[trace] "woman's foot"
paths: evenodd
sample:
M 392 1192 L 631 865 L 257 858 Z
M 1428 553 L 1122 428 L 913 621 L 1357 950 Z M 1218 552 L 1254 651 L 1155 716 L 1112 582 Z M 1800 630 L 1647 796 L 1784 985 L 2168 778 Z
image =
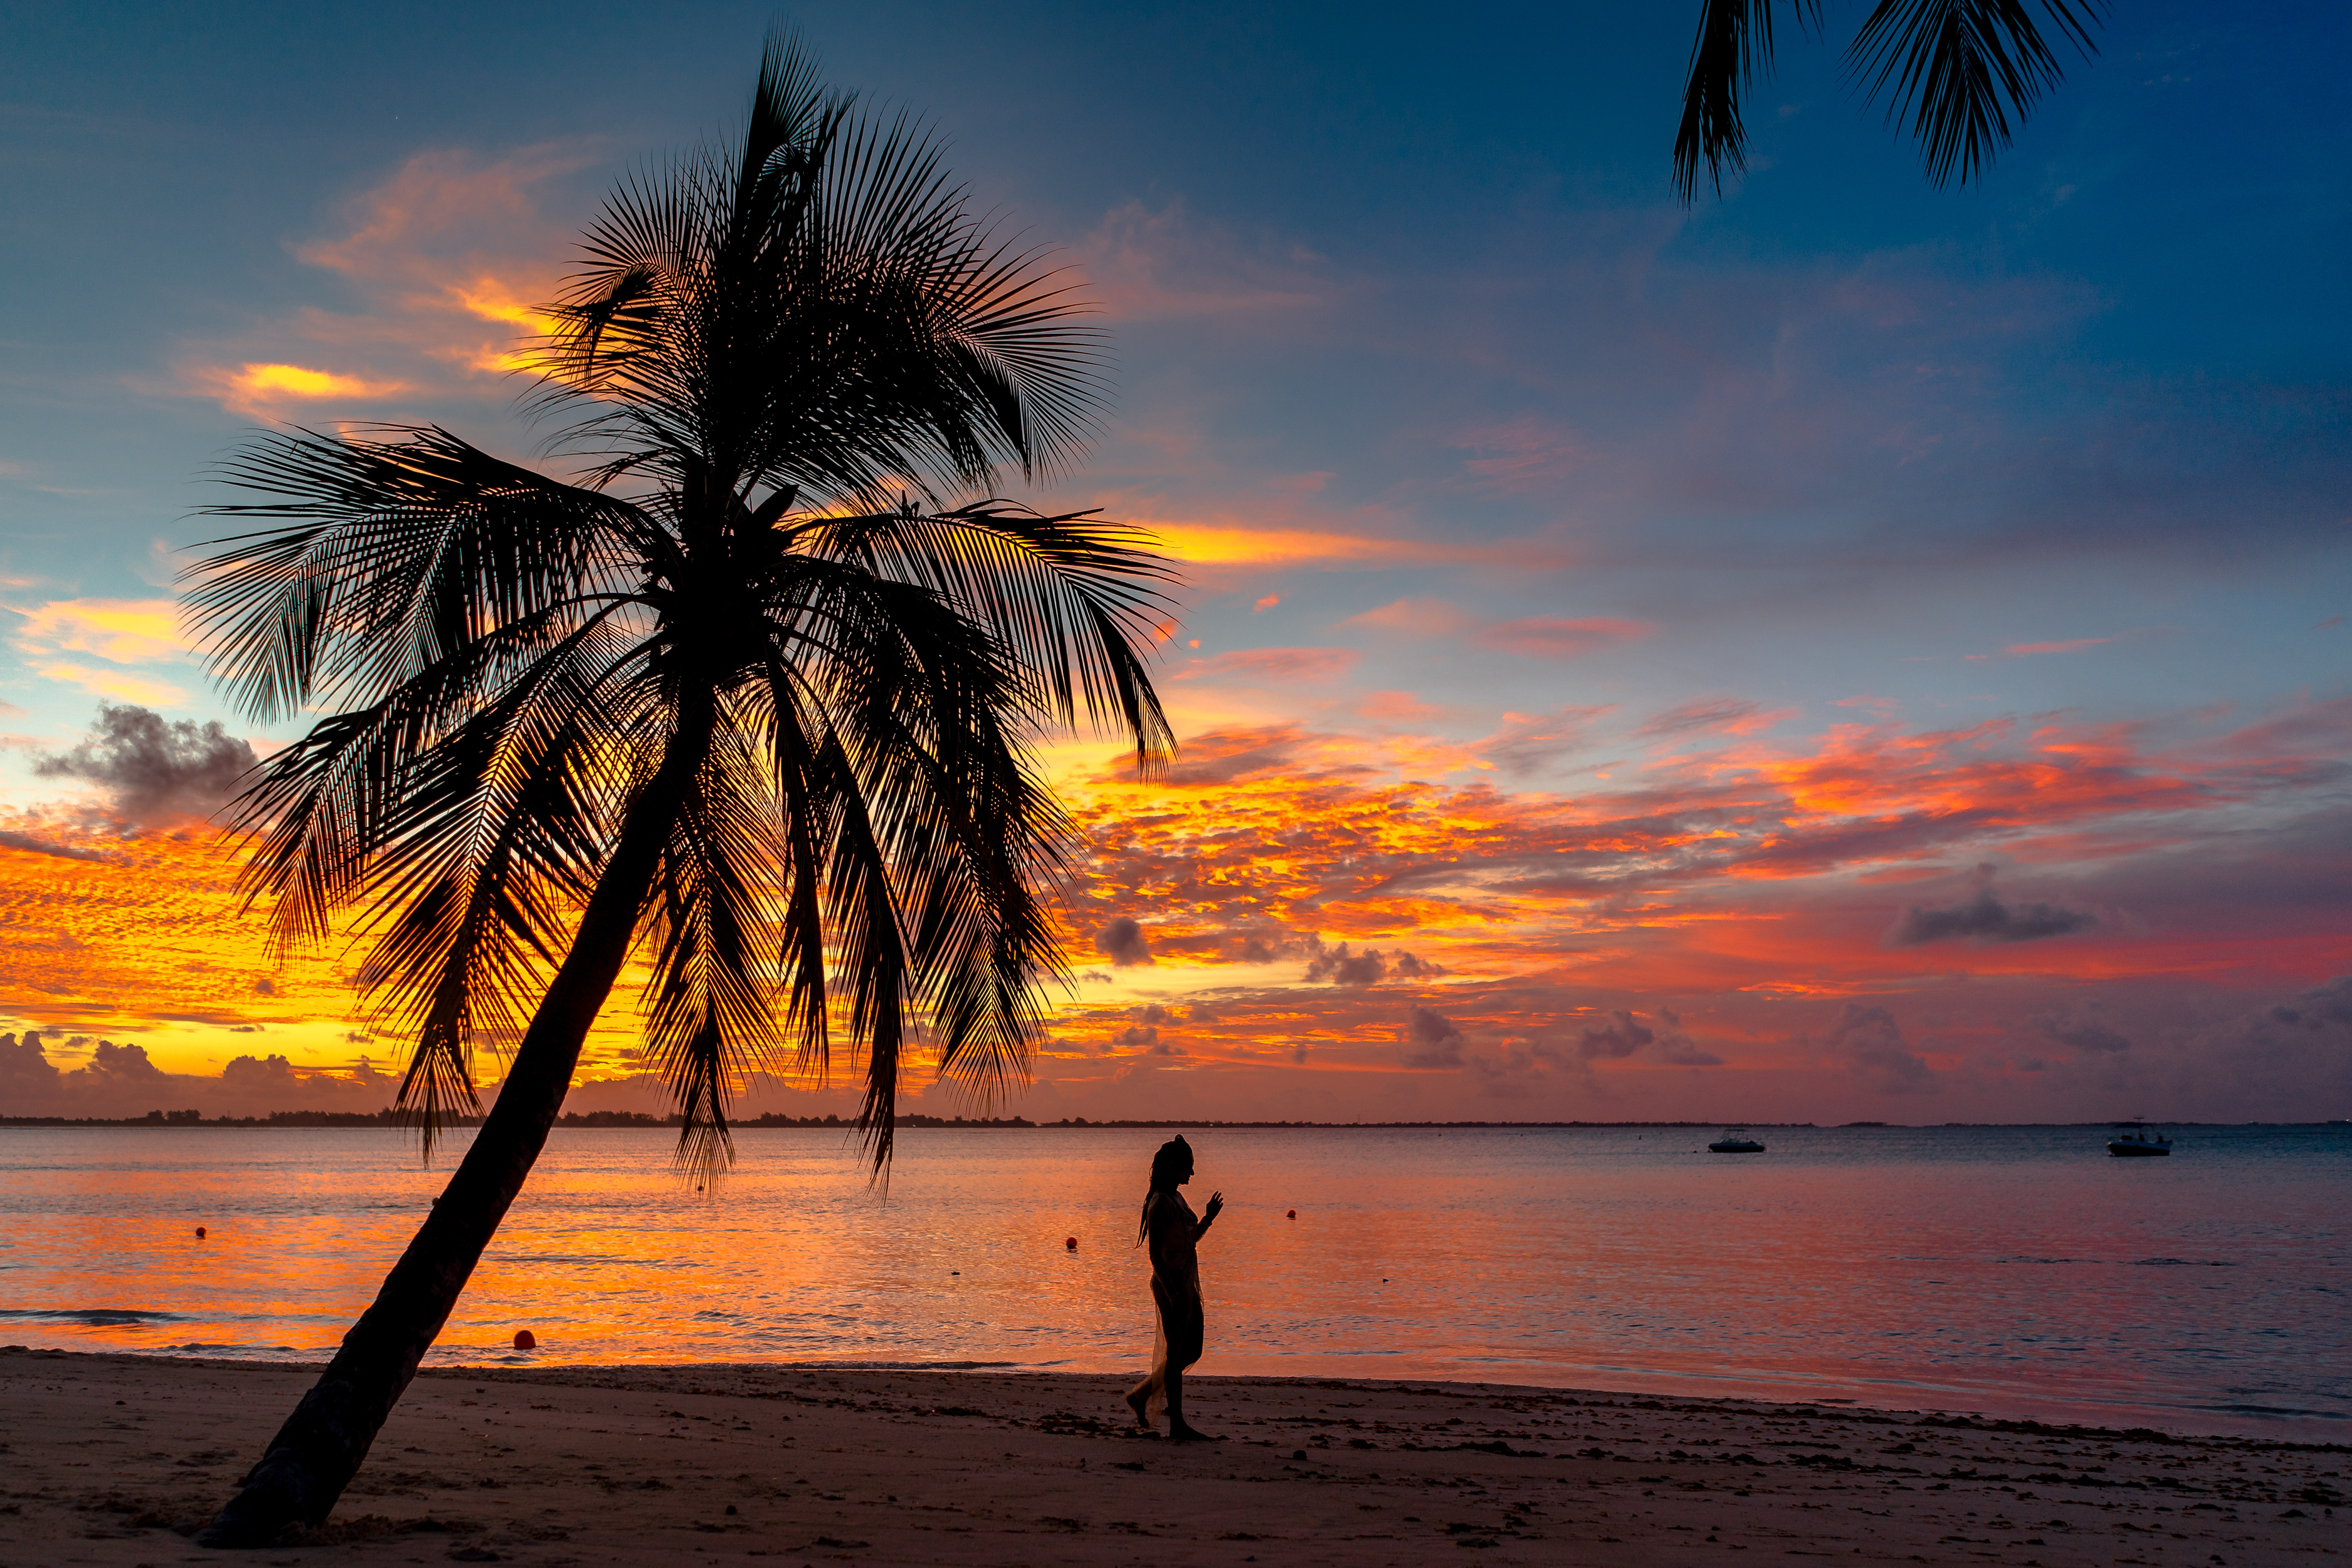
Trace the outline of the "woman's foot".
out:
M 1125 1402 L 1133 1412 L 1139 1426 L 1147 1430 L 1151 1430 L 1151 1424 L 1148 1412 L 1149 1390 L 1148 1386 L 1129 1391 L 1124 1397 Z
M 1180 1422 L 1171 1426 L 1170 1436 L 1171 1440 L 1181 1442 L 1204 1442 L 1223 1440 L 1202 1432 L 1186 1424 Z

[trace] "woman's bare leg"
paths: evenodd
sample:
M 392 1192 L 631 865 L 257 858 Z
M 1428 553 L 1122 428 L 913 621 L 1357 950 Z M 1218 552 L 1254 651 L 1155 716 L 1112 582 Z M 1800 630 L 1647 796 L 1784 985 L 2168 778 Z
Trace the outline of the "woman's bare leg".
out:
M 1162 1382 L 1162 1373 L 1156 1367 L 1151 1373 L 1128 1392 L 1124 1400 L 1134 1413 L 1139 1426 L 1147 1430 L 1152 1429 L 1149 1410 L 1150 1403 L 1154 1394 L 1160 1391 Z
M 1165 1376 L 1171 1439 L 1181 1441 L 1208 1440 L 1207 1436 L 1190 1426 L 1182 1414 L 1182 1370 L 1171 1365 Z

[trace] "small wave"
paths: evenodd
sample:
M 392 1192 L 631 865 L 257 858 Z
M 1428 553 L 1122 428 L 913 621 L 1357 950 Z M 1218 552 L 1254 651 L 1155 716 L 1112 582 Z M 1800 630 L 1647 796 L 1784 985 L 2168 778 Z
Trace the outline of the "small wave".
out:
M 906 1361 L 886 1360 L 811 1360 L 788 1364 L 814 1369 L 831 1370 L 893 1371 L 898 1370 L 961 1371 L 1016 1368 L 1024 1363 L 1010 1361 Z
M 2135 1260 L 2132 1266 L 2146 1267 L 2235 1267 L 2234 1261 L 2227 1260 L 2191 1260 L 2170 1257 L 2159 1257 Z
M 72 1322 L 89 1326 L 111 1326 L 154 1322 L 194 1321 L 186 1315 L 170 1312 L 120 1309 L 60 1309 L 57 1310 L 0 1309 L 0 1320 L 22 1321 Z

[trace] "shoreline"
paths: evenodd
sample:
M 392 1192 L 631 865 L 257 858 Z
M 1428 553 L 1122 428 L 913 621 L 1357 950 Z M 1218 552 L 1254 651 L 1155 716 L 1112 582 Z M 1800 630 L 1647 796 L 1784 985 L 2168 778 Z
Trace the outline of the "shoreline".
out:
M 1123 1378 L 1079 1373 L 709 1363 L 433 1367 L 421 1371 L 326 1530 L 278 1550 L 272 1562 L 510 1561 L 554 1567 L 770 1557 L 906 1563 L 1409 1563 L 1464 1547 L 1496 1562 L 1555 1563 L 1606 1545 L 1611 1561 L 1666 1563 L 1740 1550 L 1897 1563 L 1998 1561 L 2025 1568 L 2115 1563 L 2243 1565 L 2338 1557 L 2352 1446 L 1719 1398 L 1677 1398 L 1492 1384 L 1302 1378 L 1188 1378 L 1194 1420 L 1229 1441 L 1182 1447 L 1137 1432 L 1117 1403 Z M 11 1564 L 219 1563 L 187 1544 L 315 1373 L 316 1365 L 11 1348 L 0 1352 L 0 1401 L 10 1412 L 0 1538 Z
M 1987 1430 L 2252 1440 L 2289 1448 L 2352 1449 L 2352 1420 L 2323 1411 L 2253 1406 L 2157 1405 L 1969 1387 L 1770 1377 L 1768 1373 L 1493 1363 L 1489 1376 L 1422 1362 L 1404 1371 L 1380 1370 L 1366 1357 L 1320 1358 L 1339 1363 L 1308 1370 L 1220 1348 L 1214 1372 L 1189 1373 L 1224 1384 L 1391 1387 L 1717 1405 L 1771 1411 L 1806 1410 L 1970 1425 Z M 1118 1378 L 1128 1374 L 1124 1360 L 1076 1356 L 1043 1363 L 1005 1360 L 760 1360 L 730 1356 L 617 1359 L 593 1352 L 510 1352 L 499 1345 L 449 1346 L 437 1346 L 417 1375 L 535 1373 L 558 1377 L 652 1372 L 990 1374 L 1012 1378 Z M 0 1342 L 0 1352 L 110 1357 L 203 1368 L 265 1368 L 316 1375 L 333 1347 L 278 1347 L 267 1352 L 207 1343 L 133 1349 L 119 1343 L 77 1344 L 26 1332 L 26 1323 L 0 1321 L 0 1335 L 26 1335 L 26 1342 Z

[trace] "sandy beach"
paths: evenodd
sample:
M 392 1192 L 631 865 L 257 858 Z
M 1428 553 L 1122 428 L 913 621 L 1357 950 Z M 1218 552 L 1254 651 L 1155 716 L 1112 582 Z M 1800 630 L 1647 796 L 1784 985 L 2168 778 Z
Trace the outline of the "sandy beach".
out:
M 1406 1563 L 1435 1561 L 1693 1563 L 1737 1552 L 1904 1563 L 2242 1565 L 2337 1559 L 2352 1552 L 2342 1519 L 2347 1447 L 1948 1418 L 1888 1412 L 1461 1384 L 1197 1379 L 1195 1419 L 1227 1441 L 1176 1447 L 1122 1424 L 1117 1379 L 727 1364 L 434 1371 L 416 1380 L 327 1530 L 260 1555 L 270 1563 L 503 1562 L 542 1565 L 790 1560 L 939 1564 Z M 13 1567 L 220 1563 L 184 1538 L 208 1518 L 310 1377 L 299 1368 L 16 1350 L 0 1352 L 1 1559 Z

